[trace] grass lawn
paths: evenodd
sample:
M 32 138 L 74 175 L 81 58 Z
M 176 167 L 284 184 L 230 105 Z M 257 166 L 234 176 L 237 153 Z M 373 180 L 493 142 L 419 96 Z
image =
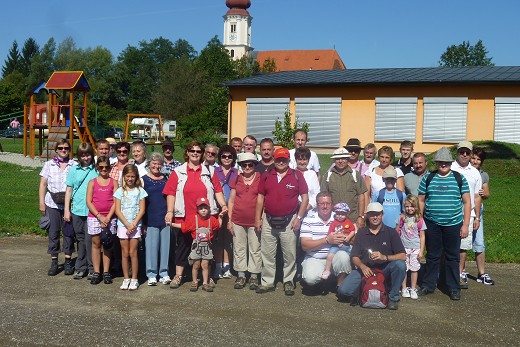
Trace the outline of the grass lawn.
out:
M 483 168 L 489 173 L 491 179 L 490 183 L 491 197 L 485 203 L 484 219 L 485 223 L 486 257 L 489 262 L 513 262 L 520 263 L 520 233 L 516 230 L 520 230 L 520 195 L 515 193 L 520 185 L 520 145 L 491 142 L 479 142 L 475 144 L 486 147 L 489 154 Z M 14 235 L 24 233 L 43 233 L 38 227 L 39 212 L 38 207 L 38 190 L 40 169 L 29 169 L 14 165 L 0 162 L 0 184 L 3 193 L 0 202 L 0 236 Z M 22 147 L 22 140 L 0 139 L 4 151 L 21 153 Z M 330 154 L 318 154 L 323 174 L 331 163 Z M 176 146 L 175 157 L 183 163 L 182 150 L 180 146 Z M 159 145 L 149 145 L 148 151 L 162 151 Z

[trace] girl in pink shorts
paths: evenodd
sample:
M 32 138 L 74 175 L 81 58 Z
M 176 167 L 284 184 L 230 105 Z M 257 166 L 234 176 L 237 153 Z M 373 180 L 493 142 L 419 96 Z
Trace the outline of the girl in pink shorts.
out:
M 407 277 L 405 277 L 402 286 L 402 297 L 416 299 L 418 298 L 416 286 L 418 275 L 418 271 L 420 268 L 420 261 L 423 255 L 425 246 L 425 235 L 426 225 L 420 214 L 418 198 L 414 195 L 410 194 L 405 198 L 405 216 L 400 219 L 399 228 L 400 236 L 406 252 L 406 261 L 407 271 L 411 271 L 410 280 L 411 287 L 407 287 Z
M 103 229 L 107 229 L 111 234 L 115 234 L 116 217 L 114 218 L 115 207 L 113 195 L 118 187 L 117 181 L 109 177 L 110 167 L 109 158 L 105 156 L 101 156 L 97 158 L 96 168 L 99 175 L 88 183 L 86 201 L 89 211 L 87 219 L 88 234 L 92 235 L 92 261 L 94 269 L 94 273 L 91 280 L 91 284 L 97 285 L 103 280 L 105 284 L 112 284 L 112 278 L 109 271 L 111 254 L 111 249 L 106 242 L 103 248 L 103 277 L 101 277 L 100 269 L 101 257 L 101 234 Z

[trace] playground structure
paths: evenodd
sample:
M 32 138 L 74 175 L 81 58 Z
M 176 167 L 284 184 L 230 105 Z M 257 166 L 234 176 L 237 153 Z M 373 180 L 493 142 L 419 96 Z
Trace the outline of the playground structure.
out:
M 87 97 L 90 87 L 83 71 L 55 71 L 47 82 L 43 82 L 33 90 L 30 99 L 30 104 L 24 106 L 23 136 L 24 142 L 24 156 L 36 157 L 35 147 L 38 140 L 39 157 L 43 159 L 53 158 L 56 144 L 62 139 L 67 138 L 71 144 L 71 151 L 69 155 L 73 156 L 75 147 L 74 143 L 75 135 L 82 142 L 87 142 L 95 147 L 95 141 L 88 127 L 87 116 Z M 37 95 L 44 90 L 48 95 L 48 102 L 43 104 L 37 104 L 35 100 Z M 44 137 L 47 138 L 44 146 Z
M 127 114 L 124 136 L 124 141 L 129 141 L 130 137 L 135 140 L 141 140 L 147 143 L 153 144 L 154 143 L 159 143 L 165 140 L 167 135 L 171 140 L 176 137 L 176 121 L 162 121 L 162 116 L 157 114 Z M 132 124 L 136 129 L 130 131 L 130 124 Z

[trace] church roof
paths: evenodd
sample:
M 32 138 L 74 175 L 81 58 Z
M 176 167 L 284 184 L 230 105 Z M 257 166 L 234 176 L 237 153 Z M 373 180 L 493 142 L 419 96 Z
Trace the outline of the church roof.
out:
M 332 49 L 326 50 L 282 50 L 260 51 L 256 52 L 256 59 L 261 68 L 265 60 L 270 59 L 275 61 L 276 69 L 278 71 L 311 70 L 342 70 L 346 69 L 345 65 L 336 50 Z

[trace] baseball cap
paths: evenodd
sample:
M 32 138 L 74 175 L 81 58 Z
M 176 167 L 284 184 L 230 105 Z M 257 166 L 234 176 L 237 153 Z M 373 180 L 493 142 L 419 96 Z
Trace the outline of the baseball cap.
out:
M 384 170 L 383 174 L 383 178 L 392 178 L 397 179 L 397 171 L 392 167 L 388 167 Z
M 196 206 L 198 207 L 202 205 L 206 205 L 209 206 L 209 202 L 207 198 L 201 197 L 196 200 Z
M 288 159 L 290 158 L 290 154 L 288 149 L 286 148 L 279 148 L 277 149 L 276 149 L 273 156 L 275 159 L 279 158 L 283 158 Z
M 343 202 L 341 202 L 334 205 L 334 209 L 332 209 L 336 212 L 340 212 L 349 213 L 350 211 L 350 209 L 347 203 Z
M 332 156 L 330 157 L 333 159 L 346 158 L 350 158 L 350 155 L 347 149 L 343 147 L 340 147 L 335 150 L 334 151 Z
M 471 142 L 467 141 L 464 141 L 460 142 L 457 146 L 457 150 L 463 148 L 468 148 L 470 151 L 473 150 L 473 144 Z
M 378 202 L 371 202 L 373 203 L 369 203 L 365 212 L 365 213 L 374 212 L 378 213 L 383 212 L 383 206 Z

